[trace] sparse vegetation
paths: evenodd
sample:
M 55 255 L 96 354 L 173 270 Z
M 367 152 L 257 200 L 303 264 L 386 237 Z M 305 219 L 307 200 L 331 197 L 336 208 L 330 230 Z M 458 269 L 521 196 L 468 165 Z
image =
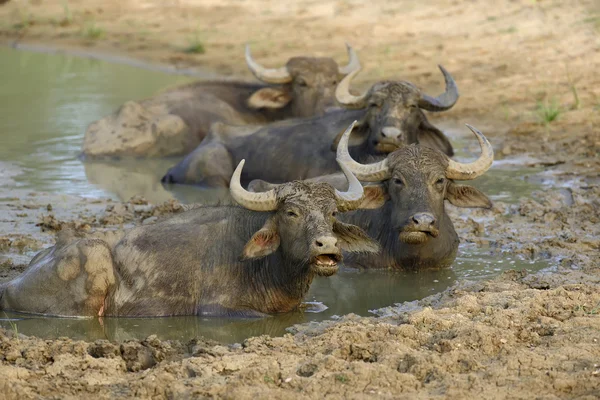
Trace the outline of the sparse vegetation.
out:
M 590 24 L 597 30 L 600 31 L 600 15 L 595 15 L 588 17 L 583 20 L 583 23 Z
M 19 30 L 25 29 L 29 27 L 32 23 L 32 20 L 31 15 L 28 9 L 24 9 L 20 7 L 19 7 L 17 13 L 18 11 L 18 16 L 19 22 L 15 23 L 13 26 L 14 29 Z
M 67 0 L 63 0 L 63 17 L 59 24 L 62 26 L 67 26 L 71 24 L 72 22 L 72 15 L 70 10 L 69 5 Z
M 537 114 L 540 119 L 544 124 L 548 124 L 554 121 L 558 118 L 561 113 L 560 106 L 556 100 L 557 99 L 553 99 L 549 102 L 546 100 L 537 102 Z
M 4 314 L 5 318 L 6 318 L 17 341 L 19 340 L 19 336 L 18 327 L 16 323 L 5 313 Z
M 188 46 L 183 50 L 185 53 L 192 54 L 204 54 L 206 50 L 205 49 L 204 45 L 200 37 L 200 35 L 198 31 L 196 31 L 194 35 L 190 40 Z
M 101 38 L 105 33 L 104 29 L 99 26 L 94 22 L 89 22 L 84 28 L 82 32 L 82 34 L 85 38 L 89 39 L 94 40 Z
M 340 382 L 341 383 L 347 383 L 349 379 L 348 378 L 347 376 L 342 374 L 339 374 L 335 376 L 336 381 Z
M 567 75 L 570 88 L 571 91 L 573 95 L 574 101 L 574 105 L 573 103 L 572 109 L 579 109 L 580 107 L 580 99 L 578 93 L 578 91 L 576 85 L 578 83 L 579 79 L 575 80 L 572 79 L 570 72 L 567 65 Z
M 498 33 L 503 34 L 510 34 L 515 33 L 517 32 L 517 28 L 514 26 L 507 27 L 509 28 L 499 30 Z

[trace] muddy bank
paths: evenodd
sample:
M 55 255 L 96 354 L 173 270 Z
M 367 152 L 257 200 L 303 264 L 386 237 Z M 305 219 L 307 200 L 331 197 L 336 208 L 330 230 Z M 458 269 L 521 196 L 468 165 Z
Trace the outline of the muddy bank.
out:
M 229 347 L 200 340 L 184 343 L 159 341 L 154 337 L 117 344 L 104 341 L 89 343 L 63 339 L 48 341 L 22 336 L 13 331 L 0 331 L 0 391 L 7 398 L 31 398 L 60 395 L 82 397 L 92 394 L 100 398 L 127 397 L 179 398 L 193 396 L 215 396 L 229 398 L 271 397 L 276 398 L 357 398 L 361 397 L 408 398 L 596 398 L 600 393 L 600 336 L 600 275 L 562 270 L 553 274 L 528 276 L 514 272 L 485 283 L 461 282 L 442 294 L 411 303 L 379 310 L 380 318 L 363 318 L 349 315 L 337 321 L 293 327 L 292 333 L 280 338 L 255 337 Z

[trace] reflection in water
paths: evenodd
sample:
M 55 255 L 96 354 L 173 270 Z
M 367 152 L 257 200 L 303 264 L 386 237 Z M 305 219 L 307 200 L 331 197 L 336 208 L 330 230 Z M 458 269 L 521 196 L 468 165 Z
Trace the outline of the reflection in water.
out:
M 0 159 L 24 170 L 23 174 L 14 177 L 16 186 L 33 190 L 93 197 L 110 197 L 126 200 L 140 194 L 155 204 L 174 198 L 182 202 L 211 204 L 229 202 L 227 189 L 207 191 L 196 187 L 173 185 L 162 187 L 160 178 L 168 168 L 177 163 L 177 159 L 82 162 L 78 159 L 84 132 L 88 124 L 112 112 L 125 101 L 146 97 L 164 87 L 190 79 L 89 59 L 82 59 L 61 55 L 27 53 L 0 47 L 3 83 L 0 87 Z M 316 278 L 305 301 L 323 303 L 322 312 L 297 312 L 261 319 L 229 319 L 186 317 L 136 319 L 132 318 L 76 319 L 48 318 L 0 312 L 0 326 L 11 330 L 14 323 L 20 333 L 45 337 L 69 336 L 74 338 L 124 340 L 157 334 L 160 338 L 186 340 L 201 336 L 225 342 L 239 342 L 247 337 L 261 334 L 282 335 L 290 325 L 303 322 L 318 321 L 349 313 L 368 315 L 370 310 L 417 299 L 442 291 L 458 279 L 479 279 L 492 277 L 507 269 L 524 268 L 534 271 L 545 267 L 546 263 L 535 263 L 490 255 L 472 246 L 461 245 L 460 255 L 452 268 L 447 270 L 416 273 L 346 270 L 330 278 Z M 481 189 L 493 199 L 511 202 L 539 187 L 525 179 L 524 174 L 537 172 L 503 168 L 493 168 L 484 176 L 471 183 Z M 456 135 L 450 130 L 459 158 L 478 153 L 473 138 Z
M 93 197 L 111 195 L 88 182 L 81 162 L 77 157 L 80 151 L 85 130 L 89 123 L 111 113 L 125 101 L 147 97 L 164 87 L 177 83 L 188 82 L 190 78 L 177 76 L 94 60 L 61 55 L 30 53 L 2 47 L 0 53 L 2 64 L 2 84 L 0 88 L 0 131 L 2 142 L 0 149 L 0 160 L 12 162 L 24 169 L 24 173 L 15 179 L 20 187 L 36 190 L 58 192 Z
M 210 205 L 229 203 L 231 199 L 227 188 L 221 188 L 206 190 L 196 186 L 182 185 L 162 185 L 160 179 L 166 170 L 174 163 L 172 159 L 159 160 L 132 160 L 122 161 L 118 163 L 112 162 L 96 161 L 84 163 L 85 174 L 89 182 L 101 188 L 107 192 L 115 194 L 120 200 L 125 201 L 136 195 L 141 195 L 152 203 L 158 204 L 172 199 L 176 199 L 183 203 L 198 203 Z
M 104 339 L 115 340 L 142 339 L 154 334 L 163 339 L 187 341 L 193 338 L 203 337 L 226 343 L 240 342 L 249 337 L 265 334 L 276 336 L 283 335 L 290 325 L 313 321 L 321 321 L 350 313 L 366 316 L 370 315 L 369 311 L 399 303 L 416 300 L 443 291 L 459 279 L 483 279 L 498 275 L 501 271 L 514 268 L 536 271 L 548 266 L 545 262 L 531 263 L 527 261 L 504 259 L 474 252 L 473 258 L 468 254 L 460 257 L 451 269 L 415 273 L 387 271 L 362 271 L 346 269 L 329 278 L 319 277 L 315 279 L 305 300 L 321 303 L 328 308 L 319 313 L 298 311 L 270 317 L 251 319 L 189 317 L 148 318 L 128 318 L 78 319 L 46 318 L 20 314 L 6 313 L 6 318 L 22 318 L 16 322 L 0 321 L 0 326 L 10 330 L 12 324 L 16 324 L 20 333 L 48 338 L 64 336 L 89 340 Z

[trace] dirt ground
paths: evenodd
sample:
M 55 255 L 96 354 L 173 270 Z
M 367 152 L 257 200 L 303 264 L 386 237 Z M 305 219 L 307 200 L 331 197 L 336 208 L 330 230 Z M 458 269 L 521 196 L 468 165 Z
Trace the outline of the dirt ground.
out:
M 254 57 L 266 66 L 281 66 L 291 55 L 331 55 L 343 63 L 346 40 L 356 48 L 364 66 L 356 87 L 384 78 L 410 80 L 433 95 L 443 90 L 443 79 L 435 64 L 443 64 L 456 79 L 462 97 L 453 109 L 430 119 L 472 124 L 483 130 L 495 146 L 497 159 L 520 160 L 528 167 L 545 167 L 536 177 L 545 189 L 512 205 L 497 201 L 491 211 L 448 208 L 461 239 L 496 252 L 550 260 L 554 271 L 528 275 L 514 270 L 488 282 L 460 282 L 439 295 L 379 310 L 376 317 L 345 316 L 341 320 L 294 326 L 292 334 L 276 338 L 261 336 L 230 347 L 198 339 L 189 343 L 159 341 L 156 337 L 120 343 L 43 340 L 0 329 L 0 398 L 113 398 L 117 397 L 164 398 L 216 397 L 229 398 L 539 398 L 600 398 L 600 130 L 600 3 L 596 1 L 483 1 L 443 0 L 425 3 L 401 0 L 277 1 L 273 0 L 71 1 L 12 0 L 0 6 L 0 40 L 14 46 L 41 45 L 73 52 L 122 56 L 159 64 L 250 78 L 243 60 L 243 43 L 251 42 Z M 24 269 L 32 252 L 52 244 L 56 229 L 115 229 L 152 221 L 181 208 L 176 201 L 154 206 L 139 198 L 124 203 L 20 191 L 9 187 L 15 171 L 0 162 L 0 283 L 14 277 Z

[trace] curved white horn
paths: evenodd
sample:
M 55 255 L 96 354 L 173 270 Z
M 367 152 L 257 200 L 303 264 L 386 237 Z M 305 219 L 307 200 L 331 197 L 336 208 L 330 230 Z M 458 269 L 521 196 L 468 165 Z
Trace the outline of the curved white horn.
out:
M 348 107 L 349 108 L 361 108 L 365 106 L 367 97 L 368 91 L 359 96 L 352 95 L 349 91 L 350 84 L 355 75 L 361 70 L 359 68 L 352 71 L 342 79 L 336 88 L 336 98 L 339 103 Z
M 481 150 L 481 154 L 476 161 L 469 163 L 460 163 L 449 159 L 449 163 L 446 172 L 446 177 L 450 179 L 463 180 L 472 180 L 484 174 L 491 166 L 493 162 L 494 156 L 493 148 L 485 136 L 475 128 L 468 124 L 465 124 L 477 137 Z
M 346 130 L 339 141 L 337 149 L 337 156 L 338 162 L 343 162 L 354 175 L 361 181 L 377 182 L 389 179 L 390 175 L 387 158 L 381 161 L 367 165 L 356 162 L 350 155 L 348 149 L 348 143 L 350 134 L 357 122 L 355 120 Z
M 288 71 L 286 67 L 284 67 L 273 69 L 268 69 L 263 67 L 253 60 L 250 50 L 250 47 L 247 43 L 245 50 L 245 56 L 246 62 L 250 71 L 254 74 L 256 78 L 267 83 L 278 84 L 291 82 L 292 78 Z
M 345 176 L 349 184 L 347 192 L 342 192 L 336 189 L 335 192 L 337 200 L 338 209 L 342 211 L 348 211 L 356 209 L 360 206 L 364 195 L 364 190 L 362 185 L 346 165 L 340 160 L 337 161 Z
M 452 76 L 442 65 L 438 65 L 445 79 L 446 88 L 444 93 L 436 97 L 432 97 L 426 94 L 422 94 L 421 98 L 419 101 L 419 107 L 426 110 L 434 112 L 437 111 L 444 111 L 450 109 L 457 101 L 459 97 L 459 94 L 457 86 Z
M 273 189 L 266 192 L 258 193 L 247 192 L 241 185 L 240 179 L 242 170 L 246 160 L 241 160 L 231 178 L 230 185 L 230 194 L 236 202 L 245 208 L 256 211 L 271 211 L 277 209 L 277 201 L 275 191 Z
M 347 54 L 348 52 L 349 61 L 347 65 L 342 67 L 339 67 L 338 70 L 340 74 L 346 75 L 353 71 L 361 68 L 360 62 L 358 57 L 354 49 L 346 42 Z

